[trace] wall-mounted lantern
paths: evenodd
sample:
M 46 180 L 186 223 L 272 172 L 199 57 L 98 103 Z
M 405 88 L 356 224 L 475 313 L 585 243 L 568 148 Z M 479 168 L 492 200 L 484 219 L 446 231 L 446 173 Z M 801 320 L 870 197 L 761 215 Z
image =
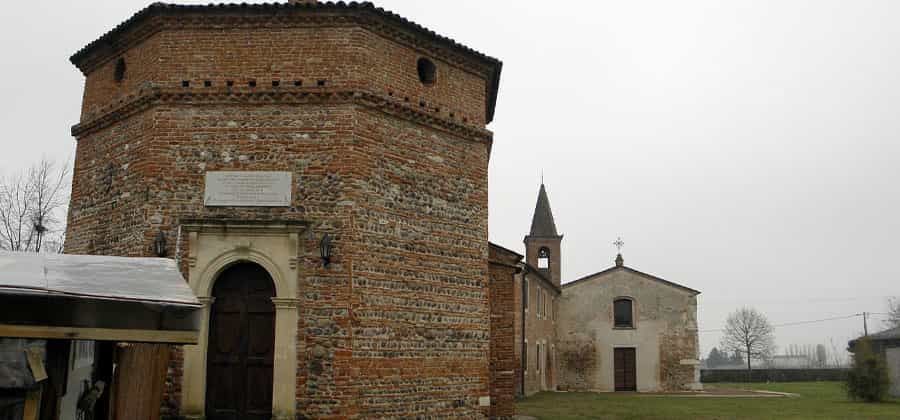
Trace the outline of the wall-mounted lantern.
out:
M 320 255 L 323 262 L 323 266 L 326 267 L 330 264 L 333 250 L 332 239 L 330 235 L 327 232 L 322 238 L 320 242 Z
M 153 251 L 157 257 L 163 258 L 166 257 L 167 251 L 166 247 L 167 245 L 166 235 L 161 228 L 153 243 Z

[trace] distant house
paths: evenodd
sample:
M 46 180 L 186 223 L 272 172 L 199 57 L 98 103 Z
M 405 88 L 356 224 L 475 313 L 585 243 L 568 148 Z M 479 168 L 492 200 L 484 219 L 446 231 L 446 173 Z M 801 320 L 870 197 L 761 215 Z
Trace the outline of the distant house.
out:
M 874 352 L 879 353 L 884 357 L 888 365 L 891 382 L 890 394 L 895 397 L 900 397 L 900 327 L 898 327 L 867 336 L 871 341 Z M 854 353 L 857 344 L 861 338 L 849 342 L 849 350 Z

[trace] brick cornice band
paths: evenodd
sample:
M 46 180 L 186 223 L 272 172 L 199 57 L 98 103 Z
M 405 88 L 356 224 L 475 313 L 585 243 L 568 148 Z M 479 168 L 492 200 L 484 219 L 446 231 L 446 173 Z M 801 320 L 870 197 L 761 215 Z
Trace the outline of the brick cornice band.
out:
M 452 119 L 421 110 L 392 98 L 386 97 L 363 91 L 301 88 L 257 89 L 252 90 L 228 89 L 206 89 L 202 92 L 179 89 L 145 88 L 134 94 L 126 96 L 111 105 L 91 114 L 82 122 L 72 127 L 71 132 L 74 137 L 80 138 L 105 128 L 139 112 L 161 104 L 300 104 L 353 103 L 426 125 L 471 141 L 482 143 L 490 143 L 494 135 L 491 131 L 463 124 Z

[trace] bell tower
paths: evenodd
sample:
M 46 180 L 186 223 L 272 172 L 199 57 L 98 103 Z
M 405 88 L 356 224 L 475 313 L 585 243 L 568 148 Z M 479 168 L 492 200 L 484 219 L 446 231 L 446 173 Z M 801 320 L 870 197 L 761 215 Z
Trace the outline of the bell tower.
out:
M 561 243 L 563 236 L 558 234 L 545 186 L 542 182 L 540 189 L 529 234 L 525 237 L 524 241 L 526 248 L 526 262 L 530 265 L 537 268 L 541 273 L 552 281 L 557 286 L 561 286 Z

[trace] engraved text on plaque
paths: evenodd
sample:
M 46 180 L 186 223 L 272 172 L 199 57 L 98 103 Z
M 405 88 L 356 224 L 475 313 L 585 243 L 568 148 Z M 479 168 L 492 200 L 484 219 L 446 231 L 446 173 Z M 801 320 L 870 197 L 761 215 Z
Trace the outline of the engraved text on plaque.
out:
M 206 172 L 204 206 L 286 207 L 291 205 L 292 188 L 292 172 L 232 171 Z

